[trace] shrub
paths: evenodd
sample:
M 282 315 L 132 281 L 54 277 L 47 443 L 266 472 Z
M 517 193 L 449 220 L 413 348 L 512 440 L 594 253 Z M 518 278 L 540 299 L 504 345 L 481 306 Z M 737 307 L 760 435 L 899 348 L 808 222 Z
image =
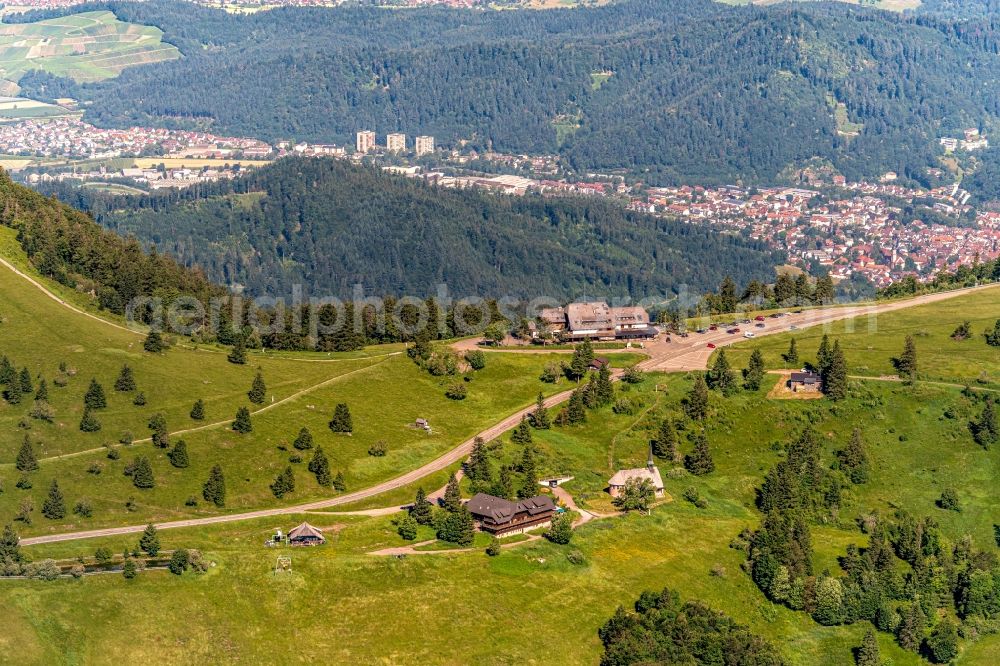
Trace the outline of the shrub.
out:
M 446 390 L 445 395 L 448 398 L 452 400 L 464 400 L 467 396 L 467 387 L 463 384 L 458 383 L 452 385 Z
M 85 518 L 90 518 L 93 514 L 93 510 L 89 501 L 85 499 L 80 499 L 73 508 L 73 513 Z
M 475 350 L 465 353 L 465 359 L 473 370 L 482 370 L 486 365 L 486 354 L 480 350 Z
M 387 451 L 387 443 L 383 440 L 379 440 L 371 445 L 368 451 L 368 455 L 375 457 L 382 457 L 386 455 Z
M 488 556 L 493 557 L 499 555 L 501 551 L 501 545 L 500 541 L 497 537 L 493 537 L 490 543 L 485 551 Z
M 576 565 L 582 565 L 586 563 L 586 559 L 581 551 L 574 549 L 566 553 L 566 558 L 569 563 Z
M 106 563 L 112 560 L 113 556 L 112 552 L 108 548 L 104 547 L 100 547 L 96 549 L 94 556 L 97 561 L 101 563 Z

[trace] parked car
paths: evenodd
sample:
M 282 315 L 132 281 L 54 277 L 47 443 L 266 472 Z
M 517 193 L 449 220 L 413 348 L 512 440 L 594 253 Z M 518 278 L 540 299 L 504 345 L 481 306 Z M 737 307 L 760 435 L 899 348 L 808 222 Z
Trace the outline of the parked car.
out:
M 795 325 L 791 325 L 790 327 L 789 325 L 789 330 L 798 330 L 798 327 Z
M 717 346 L 713 343 L 708 343 L 707 346 L 707 348 L 711 349 L 715 349 L 716 347 Z
M 751 323 L 751 320 L 749 319 L 743 319 L 740 323 L 747 324 Z
M 744 332 L 743 337 L 748 338 L 754 338 L 755 334 L 751 331 L 748 331 Z
M 709 326 L 709 329 L 707 330 L 714 331 L 718 330 L 718 326 L 713 324 L 714 325 Z
M 766 324 L 762 322 L 756 324 L 756 328 L 765 328 L 766 326 Z
M 706 329 L 701 328 L 696 330 L 696 333 L 701 334 L 702 334 L 706 333 Z
M 765 321 L 765 317 L 762 315 L 758 315 L 755 319 L 756 321 L 761 322 Z
M 736 334 L 740 333 L 740 329 L 738 328 L 731 328 L 727 330 L 726 331 L 727 334 Z

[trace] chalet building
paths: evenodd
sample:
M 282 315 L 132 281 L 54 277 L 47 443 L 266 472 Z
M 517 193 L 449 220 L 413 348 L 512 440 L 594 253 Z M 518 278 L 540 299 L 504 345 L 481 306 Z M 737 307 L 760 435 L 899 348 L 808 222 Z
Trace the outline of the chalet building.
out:
M 610 307 L 606 302 L 586 302 L 584 303 L 572 303 L 564 307 L 543 309 L 539 315 L 539 319 L 550 331 L 566 340 L 596 339 L 601 340 L 632 339 L 646 339 L 656 337 L 658 330 L 651 325 L 648 313 L 642 307 Z
M 478 493 L 468 501 L 467 507 L 472 515 L 478 529 L 498 537 L 522 533 L 529 530 L 549 526 L 556 509 L 552 499 L 548 496 L 542 495 L 515 502 L 482 493 Z
M 819 374 L 812 372 L 792 372 L 789 381 L 789 388 L 794 392 L 818 392 L 822 390 L 822 381 Z
M 640 482 L 647 479 L 652 484 L 656 497 L 662 497 L 664 494 L 664 485 L 658 468 L 650 461 L 645 468 L 628 469 L 618 470 L 608 482 L 608 488 L 609 494 L 613 497 L 618 497 L 621 493 L 628 482 L 633 479 Z
M 326 542 L 321 530 L 307 523 L 303 523 L 289 531 L 287 539 L 290 545 L 297 546 L 320 545 Z

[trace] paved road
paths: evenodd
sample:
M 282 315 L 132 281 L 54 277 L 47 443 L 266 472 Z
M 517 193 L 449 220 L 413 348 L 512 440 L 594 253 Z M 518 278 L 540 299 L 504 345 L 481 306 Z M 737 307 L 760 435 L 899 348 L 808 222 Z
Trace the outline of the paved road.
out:
M 298 505 L 193 519 L 156 523 L 158 529 L 182 528 L 232 522 L 318 510 L 363 500 L 410 484 L 463 460 L 469 455 L 475 438 L 470 438 L 431 462 L 391 480 L 361 490 L 331 498 Z M 811 310 L 777 319 L 767 321 L 768 327 L 763 330 L 753 329 L 760 336 L 785 332 L 792 325 L 804 328 L 865 315 L 872 315 L 939 301 L 1000 285 L 986 286 L 927 295 L 901 301 L 864 306 L 852 306 Z M 705 369 L 711 351 L 706 346 L 709 341 L 721 346 L 743 341 L 742 335 L 727 335 L 722 330 L 702 335 L 693 334 L 687 339 L 677 338 L 670 343 L 659 340 L 643 350 L 651 355 L 639 365 L 645 370 L 676 371 Z M 137 533 L 144 529 L 144 524 L 120 527 L 39 536 L 22 539 L 22 545 L 29 545 Z M 533 405 L 521 409 L 477 435 L 488 441 L 515 427 L 523 417 L 533 409 Z M 572 391 L 567 390 L 546 399 L 546 405 L 552 407 L 568 400 Z

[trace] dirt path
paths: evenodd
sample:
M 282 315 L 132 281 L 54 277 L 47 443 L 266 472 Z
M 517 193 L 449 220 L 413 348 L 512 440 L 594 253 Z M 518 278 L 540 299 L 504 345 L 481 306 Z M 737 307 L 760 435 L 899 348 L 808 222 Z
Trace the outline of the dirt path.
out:
M 167 529 L 202 526 L 312 511 L 363 500 L 406 486 L 468 457 L 476 437 L 472 437 L 434 460 L 391 480 L 351 493 L 303 504 L 202 518 L 162 522 L 155 525 L 159 529 Z M 721 332 L 704 335 L 692 335 L 683 342 L 668 343 L 658 340 L 659 345 L 648 359 L 638 364 L 645 370 L 667 371 L 704 370 L 711 351 L 705 346 L 712 341 L 718 346 L 743 341 L 742 337 Z M 759 336 L 787 331 L 790 324 L 802 328 L 819 325 L 866 314 L 877 314 L 939 301 L 1000 285 L 988 285 L 928 295 L 906 300 L 869 306 L 856 306 L 810 311 L 780 319 L 781 325 L 759 332 Z M 127 526 L 31 537 L 20 540 L 23 545 L 29 545 L 137 533 L 145 529 L 144 525 Z M 477 435 L 488 441 L 515 427 L 535 406 L 531 405 L 523 408 Z M 567 390 L 545 399 L 546 406 L 554 407 L 568 400 L 573 390 Z M 4 260 L 5 265 L 19 273 Z M 57 296 L 50 296 L 63 303 Z M 651 352 L 649 345 L 644 351 Z M 48 290 L 35 282 L 44 291 Z

